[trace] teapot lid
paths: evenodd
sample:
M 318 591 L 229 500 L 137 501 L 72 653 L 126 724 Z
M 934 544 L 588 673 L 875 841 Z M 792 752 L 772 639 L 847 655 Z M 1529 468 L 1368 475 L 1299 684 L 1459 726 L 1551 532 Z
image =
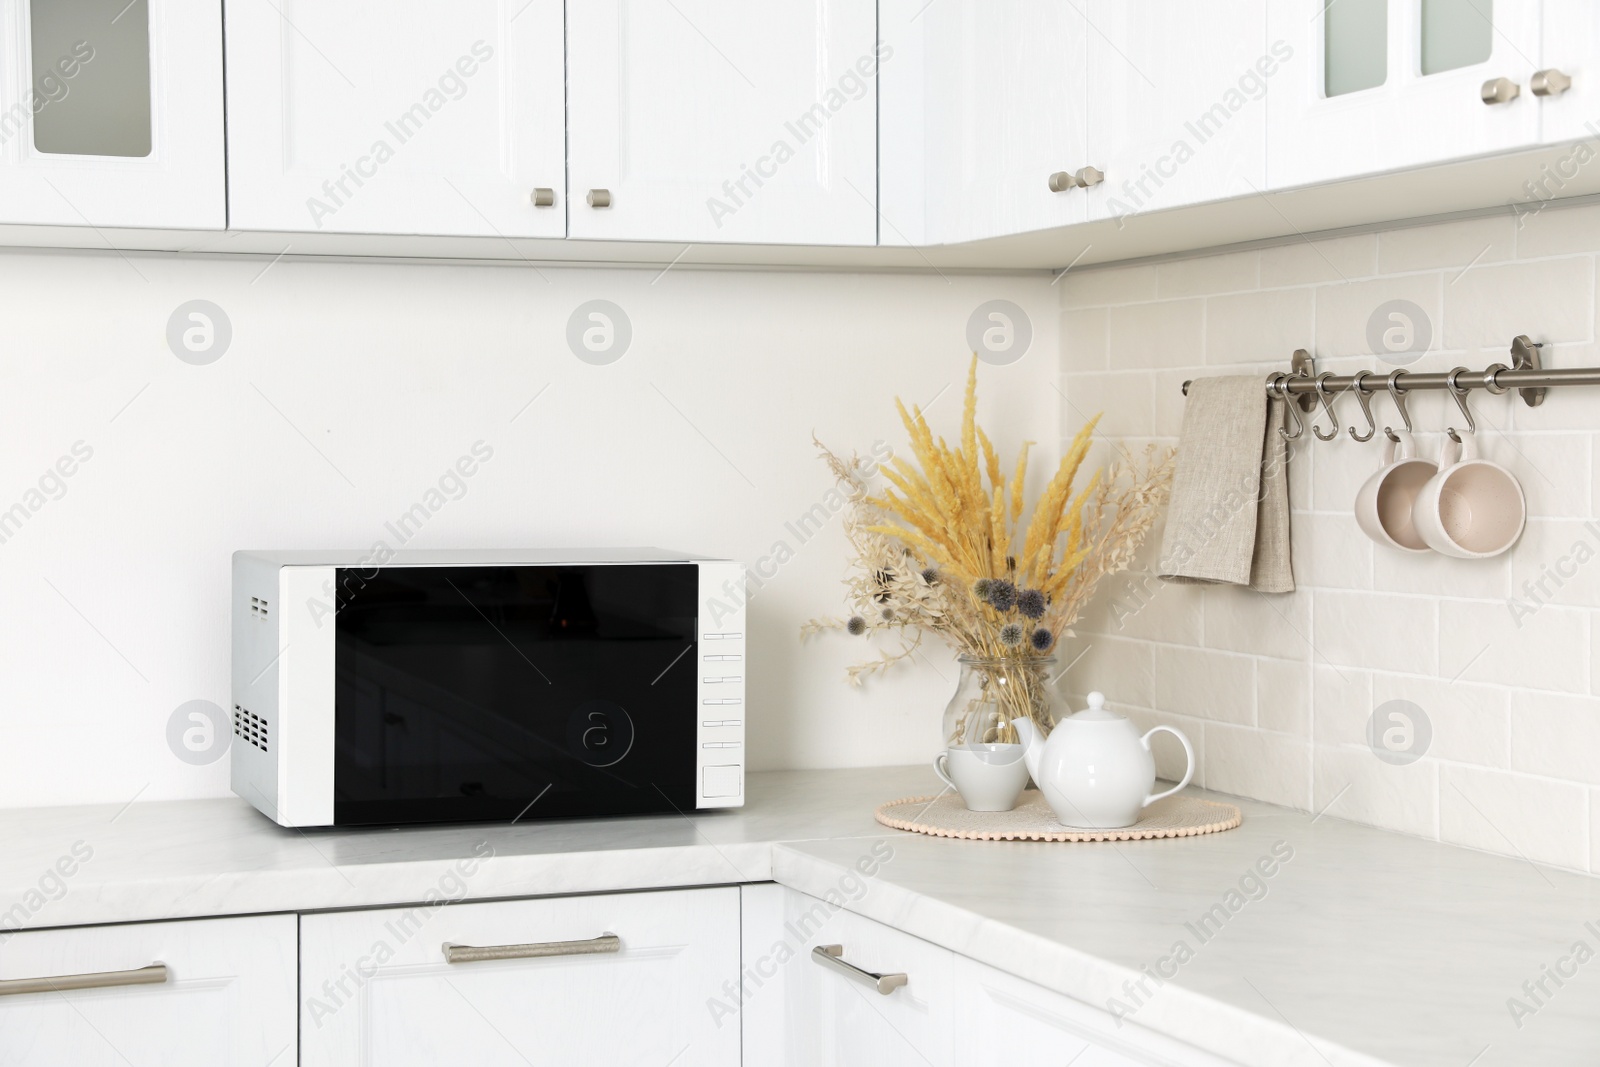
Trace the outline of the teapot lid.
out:
M 1123 719 L 1124 717 L 1106 708 L 1104 695 L 1098 691 L 1087 694 L 1088 708 L 1075 714 L 1072 718 L 1079 721 L 1114 721 Z

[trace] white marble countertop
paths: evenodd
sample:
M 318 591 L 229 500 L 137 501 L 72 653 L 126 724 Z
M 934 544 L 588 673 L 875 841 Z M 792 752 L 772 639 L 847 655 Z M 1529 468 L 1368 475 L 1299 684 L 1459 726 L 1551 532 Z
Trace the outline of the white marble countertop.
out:
M 298 832 L 277 827 L 239 800 L 0 811 L 0 929 L 397 904 L 457 893 L 459 860 L 493 850 L 458 890 L 478 899 L 774 880 L 819 895 L 834 887 L 867 847 L 862 838 L 890 837 L 893 855 L 850 909 L 1103 1009 L 1116 997 L 1131 1021 L 1242 1063 L 1272 1066 L 1600 1064 L 1600 880 L 1242 800 L 1246 821 L 1237 831 L 1182 840 L 1083 845 L 951 841 L 885 831 L 870 815 L 881 802 L 938 789 L 930 770 L 916 767 L 752 774 L 745 808 L 680 816 L 395 830 Z M 1226 915 L 1202 930 L 1200 918 L 1219 904 Z M 1508 999 L 1515 997 L 1530 1010 L 1514 1020 Z

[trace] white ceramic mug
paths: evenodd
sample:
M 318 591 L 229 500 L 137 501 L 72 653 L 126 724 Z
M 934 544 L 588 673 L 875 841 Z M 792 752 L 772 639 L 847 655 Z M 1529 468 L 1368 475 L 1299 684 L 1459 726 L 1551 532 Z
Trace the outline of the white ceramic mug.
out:
M 1415 528 L 1429 547 L 1443 554 L 1459 558 L 1485 558 L 1505 552 L 1519 539 L 1526 521 L 1526 499 L 1520 483 L 1509 470 L 1479 456 L 1474 435 L 1466 433 L 1460 442 L 1446 440 L 1437 473 L 1424 487 L 1414 503 Z
M 1028 772 L 1022 744 L 978 744 L 950 748 L 935 757 L 932 768 L 946 784 L 959 793 L 970 811 L 1008 811 L 1013 809 L 1028 779 Z
M 1416 527 L 1414 513 L 1416 501 L 1425 486 L 1439 469 L 1434 463 L 1418 457 L 1415 442 L 1409 432 L 1395 431 L 1398 442 L 1386 439 L 1383 466 L 1368 479 L 1357 495 L 1354 511 L 1359 526 L 1367 536 L 1380 545 L 1412 552 L 1426 552 L 1430 548 Z

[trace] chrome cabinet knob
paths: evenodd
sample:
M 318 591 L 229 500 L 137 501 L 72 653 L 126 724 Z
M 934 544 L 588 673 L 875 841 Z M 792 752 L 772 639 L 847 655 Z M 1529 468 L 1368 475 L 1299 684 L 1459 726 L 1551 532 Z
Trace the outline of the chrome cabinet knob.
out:
M 1572 78 L 1554 67 L 1535 72 L 1530 79 L 1530 87 L 1534 95 L 1541 97 L 1557 96 L 1571 88 Z
M 1089 188 L 1097 185 L 1103 182 L 1105 177 L 1102 171 L 1092 166 L 1086 166 L 1076 171 L 1075 180 L 1080 187 Z
M 533 190 L 531 196 L 531 201 L 535 207 L 544 208 L 555 206 L 555 193 L 552 188 L 540 187 Z
M 1076 186 L 1076 179 L 1072 173 L 1064 171 L 1059 171 L 1049 175 L 1048 184 L 1050 191 L 1058 193 L 1068 191 Z
M 593 208 L 609 208 L 611 204 L 611 195 L 608 189 L 590 189 L 586 198 L 587 205 Z
M 1520 95 L 1520 86 L 1506 77 L 1500 77 L 1484 82 L 1481 88 L 1481 98 L 1484 103 L 1491 106 L 1510 102 Z

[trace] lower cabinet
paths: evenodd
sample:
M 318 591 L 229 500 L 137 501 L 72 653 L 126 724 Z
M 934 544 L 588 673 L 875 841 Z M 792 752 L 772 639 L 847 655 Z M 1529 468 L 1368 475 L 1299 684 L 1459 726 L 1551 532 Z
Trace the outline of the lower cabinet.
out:
M 744 1064 L 807 1066 L 819 1064 L 871 1067 L 1009 1067 L 1025 1061 L 1087 1067 L 1227 1067 L 1225 1061 L 1132 1024 L 1118 1028 L 1109 1012 L 1054 992 L 886 926 L 842 910 L 846 898 L 820 899 L 774 885 L 744 886 L 742 905 L 744 947 L 743 1000 Z
M 42 930 L 0 935 L 0 1062 L 10 1067 L 217 1067 L 291 1067 L 295 1062 L 295 990 L 296 916 L 271 916 Z
M 467 904 L 433 905 L 303 916 L 301 922 L 300 1064 L 306 1067 L 367 1063 L 403 1067 L 457 1063 L 485 1067 L 531 1063 L 735 1067 L 740 1061 L 740 1031 L 735 1011 L 718 1012 L 717 1003 L 735 1004 L 740 966 L 739 889 L 715 888 Z

